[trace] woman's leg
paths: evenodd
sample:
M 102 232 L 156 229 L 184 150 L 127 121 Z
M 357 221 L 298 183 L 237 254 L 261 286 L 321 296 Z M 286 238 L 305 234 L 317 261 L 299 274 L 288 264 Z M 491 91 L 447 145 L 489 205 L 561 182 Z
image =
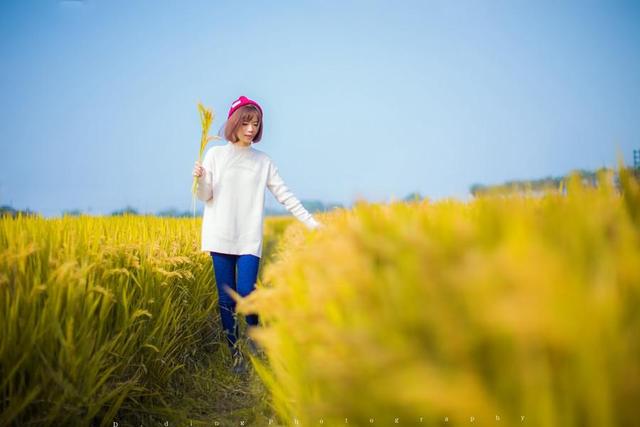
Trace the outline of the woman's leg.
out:
M 211 252 L 218 295 L 222 325 L 230 348 L 233 352 L 237 337 L 238 330 L 235 312 L 235 302 L 226 291 L 226 286 L 236 291 L 236 276 L 235 272 L 236 268 L 237 255 L 233 255 L 214 252 Z
M 256 285 L 260 259 L 260 258 L 256 256 L 247 254 L 245 255 L 240 255 L 237 262 L 238 269 L 237 292 L 243 297 L 249 295 L 255 288 L 255 283 Z M 258 317 L 256 314 L 246 315 L 246 321 L 249 326 L 258 326 Z

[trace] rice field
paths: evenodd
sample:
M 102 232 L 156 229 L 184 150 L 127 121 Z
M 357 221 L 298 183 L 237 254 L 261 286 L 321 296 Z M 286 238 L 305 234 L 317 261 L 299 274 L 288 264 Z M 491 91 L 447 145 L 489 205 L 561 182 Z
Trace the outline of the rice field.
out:
M 495 425 L 574 426 L 638 425 L 636 402 L 640 400 L 640 202 L 639 183 L 623 171 L 621 193 L 603 175 L 598 188 L 585 187 L 577 177 L 542 196 L 522 194 L 480 196 L 467 204 L 454 200 L 380 204 L 359 203 L 352 209 L 317 215 L 326 228 L 309 232 L 291 218 L 268 218 L 265 230 L 265 250 L 256 292 L 239 301 L 239 311 L 259 313 L 262 324 L 254 337 L 265 350 L 266 359 L 252 359 L 256 372 L 243 380 L 228 373 L 229 354 L 223 342 L 210 256 L 199 251 L 200 219 L 172 219 L 138 216 L 111 217 L 17 218 L 0 219 L 0 425 L 313 425 Z
M 199 250 L 200 219 L 171 219 L 151 217 L 125 216 L 121 217 L 65 217 L 61 219 L 23 218 L 0 220 L 0 425 L 111 425 L 114 420 L 122 426 L 168 422 L 177 423 L 192 419 L 254 419 L 262 396 L 259 389 L 246 398 L 251 389 L 227 372 L 228 351 L 223 343 L 210 256 Z M 274 239 L 290 219 L 275 218 L 266 224 L 265 254 L 267 258 Z
M 611 176 L 601 174 L 598 188 L 585 187 L 576 175 L 560 189 L 535 197 L 526 194 L 490 195 L 465 204 L 454 200 L 380 205 L 363 203 L 332 216 L 322 234 L 304 233 L 297 224 L 289 228 L 279 243 L 279 257 L 265 272 L 263 287 L 241 302 L 240 310 L 260 312 L 264 325 L 254 336 L 268 350 L 269 364 L 258 364 L 258 371 L 274 397 L 274 408 L 287 425 L 487 425 L 588 426 L 639 425 L 637 406 L 640 394 L 640 188 L 628 173 L 621 173 L 623 193 L 616 190 Z

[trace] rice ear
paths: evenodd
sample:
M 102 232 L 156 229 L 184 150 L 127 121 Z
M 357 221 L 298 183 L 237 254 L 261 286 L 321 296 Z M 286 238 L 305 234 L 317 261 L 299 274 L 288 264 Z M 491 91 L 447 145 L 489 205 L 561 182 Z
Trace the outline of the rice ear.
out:
M 202 130 L 199 154 L 198 158 L 200 163 L 202 163 L 202 159 L 207 143 L 212 140 L 221 139 L 217 136 L 208 136 L 210 127 L 215 117 L 215 113 L 210 109 L 206 108 L 201 102 L 198 102 L 198 109 L 201 121 Z M 195 197 L 198 185 L 198 177 L 194 176 L 192 186 L 192 201 L 193 213 L 195 217 Z

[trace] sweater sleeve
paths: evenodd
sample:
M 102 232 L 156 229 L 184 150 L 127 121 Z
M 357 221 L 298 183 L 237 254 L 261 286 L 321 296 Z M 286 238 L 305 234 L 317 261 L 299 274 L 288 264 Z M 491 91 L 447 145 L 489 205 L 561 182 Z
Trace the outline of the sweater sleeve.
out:
M 206 202 L 213 197 L 213 153 L 211 148 L 206 154 L 204 158 L 202 164 L 205 169 L 205 173 L 200 177 L 198 179 L 198 183 L 196 195 L 201 201 Z
M 304 223 L 307 228 L 314 229 L 322 226 L 314 218 L 304 207 L 301 203 L 287 187 L 278 172 L 278 169 L 272 161 L 270 161 L 267 182 L 267 186 L 278 202 L 282 204 L 285 208 L 299 220 Z

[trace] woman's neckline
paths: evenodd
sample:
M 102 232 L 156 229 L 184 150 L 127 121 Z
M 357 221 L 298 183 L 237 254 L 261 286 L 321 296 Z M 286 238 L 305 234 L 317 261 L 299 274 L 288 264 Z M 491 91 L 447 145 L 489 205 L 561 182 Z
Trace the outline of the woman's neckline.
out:
M 251 144 L 248 146 L 243 146 L 238 143 L 234 143 L 230 141 L 228 143 L 231 147 L 232 149 L 240 151 L 247 151 L 251 149 L 253 144 Z

